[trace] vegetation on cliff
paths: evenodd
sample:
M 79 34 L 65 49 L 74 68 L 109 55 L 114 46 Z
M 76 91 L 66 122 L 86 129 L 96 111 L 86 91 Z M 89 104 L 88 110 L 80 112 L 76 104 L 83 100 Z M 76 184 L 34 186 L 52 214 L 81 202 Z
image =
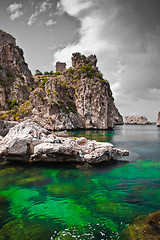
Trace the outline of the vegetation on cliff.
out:
M 17 120 L 19 119 L 30 118 L 42 123 L 48 127 L 46 128 L 57 129 L 96 128 L 103 129 L 113 128 L 115 119 L 117 123 L 123 123 L 123 119 L 114 105 L 114 101 L 108 81 L 104 79 L 102 74 L 96 66 L 97 60 L 96 55 L 91 55 L 87 57 L 78 53 L 74 53 L 72 56 L 72 67 L 71 67 L 63 72 L 44 72 L 43 75 L 41 71 L 37 70 L 33 80 L 33 78 L 24 59 L 22 50 L 16 46 L 15 41 L 9 34 L 9 37 L 6 33 L 0 32 L 0 39 L 4 33 L 7 42 L 7 47 L 1 40 L 0 59 L 0 86 L 0 118 L 4 119 L 5 118 Z M 17 59 L 16 63 L 13 63 L 15 58 Z

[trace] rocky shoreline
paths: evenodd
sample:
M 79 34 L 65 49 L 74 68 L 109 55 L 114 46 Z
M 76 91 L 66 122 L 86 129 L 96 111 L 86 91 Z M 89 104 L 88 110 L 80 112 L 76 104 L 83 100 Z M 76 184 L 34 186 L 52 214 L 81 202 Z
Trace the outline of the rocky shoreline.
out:
M 70 162 L 94 164 L 96 163 L 108 161 L 119 158 L 117 156 L 128 156 L 129 154 L 128 150 L 123 150 L 115 148 L 111 143 L 103 142 L 98 142 L 94 140 L 88 140 L 84 137 L 75 139 L 71 138 L 60 137 L 53 134 L 46 130 L 36 123 L 30 120 L 27 120 L 22 122 L 11 128 L 6 136 L 0 140 L 0 157 L 8 161 L 12 161 L 31 162 Z

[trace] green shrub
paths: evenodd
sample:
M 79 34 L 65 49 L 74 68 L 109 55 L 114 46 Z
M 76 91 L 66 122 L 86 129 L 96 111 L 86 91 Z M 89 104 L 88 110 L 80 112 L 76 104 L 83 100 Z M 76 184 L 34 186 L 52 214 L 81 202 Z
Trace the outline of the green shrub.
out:
M 61 75 L 63 74 L 59 72 L 55 72 L 54 74 L 55 76 L 60 75 Z
M 9 106 L 11 110 L 15 105 L 16 107 L 18 104 L 17 99 L 16 97 L 15 99 L 13 99 Z
M 53 91 L 53 97 L 58 97 L 59 96 L 57 92 L 55 91 Z
M 74 70 L 71 66 L 68 70 L 69 74 L 73 74 L 74 72 Z
M 49 75 L 49 73 L 50 72 L 46 71 L 45 70 L 44 75 Z
M 97 78 L 102 79 L 103 79 L 103 75 L 101 73 L 97 73 L 96 76 Z
M 47 89 L 47 93 L 51 93 L 51 90 L 49 89 Z
M 95 69 L 92 67 L 92 63 L 88 63 L 87 65 L 82 65 L 80 69 L 82 73 L 87 73 L 88 77 L 92 77 L 95 73 Z
M 19 79 L 21 79 L 23 82 L 25 80 L 23 76 L 20 76 Z
M 80 81 L 81 76 L 79 75 L 75 75 L 73 79 L 79 79 Z
M 36 70 L 35 76 L 36 75 L 42 75 L 42 72 L 40 70 Z
M 67 102 L 66 103 L 66 104 L 68 108 L 67 110 L 69 111 L 67 112 L 71 112 L 75 114 L 77 111 L 76 107 L 74 103 L 70 101 L 69 101 Z
M 90 78 L 95 74 L 91 72 L 90 72 L 86 75 Z
M 34 87 L 32 86 L 28 86 L 27 89 L 31 91 L 35 90 L 34 89 Z
M 43 86 L 46 84 L 48 80 L 46 79 L 44 79 L 41 83 L 42 87 Z

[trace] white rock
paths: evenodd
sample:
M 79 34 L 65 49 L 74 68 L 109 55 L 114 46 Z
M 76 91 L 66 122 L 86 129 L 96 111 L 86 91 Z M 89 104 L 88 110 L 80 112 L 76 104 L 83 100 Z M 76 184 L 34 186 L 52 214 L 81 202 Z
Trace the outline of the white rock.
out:
M 82 138 L 78 138 L 77 137 L 76 142 L 78 145 L 83 145 L 87 144 L 88 140 L 84 137 L 80 137 Z
M 58 137 L 52 134 L 47 137 L 47 135 L 45 135 L 46 131 L 37 124 L 31 121 L 27 120 L 19 124 L 12 128 L 6 136 L 1 140 L 0 149 L 0 156 L 5 158 L 6 160 L 37 161 L 56 161 L 67 162 L 74 161 L 90 163 L 95 163 L 103 161 L 108 161 L 117 157 L 123 155 L 125 156 L 129 154 L 128 151 L 114 148 L 112 144 L 104 142 L 99 142 L 88 140 L 84 137 L 76 139 Z M 43 137 L 41 136 L 43 132 Z

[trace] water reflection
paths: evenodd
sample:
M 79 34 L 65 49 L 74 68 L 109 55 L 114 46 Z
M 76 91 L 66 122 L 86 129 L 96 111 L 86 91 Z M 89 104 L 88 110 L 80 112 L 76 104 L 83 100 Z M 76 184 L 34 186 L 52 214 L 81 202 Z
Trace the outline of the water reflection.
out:
M 115 133 L 114 131 L 108 130 L 77 130 L 75 131 L 68 131 L 66 132 L 70 135 L 68 136 L 75 137 L 81 137 L 85 136 L 87 138 L 92 140 L 96 140 L 102 142 L 106 141 L 111 142 L 112 140 L 112 138 Z

